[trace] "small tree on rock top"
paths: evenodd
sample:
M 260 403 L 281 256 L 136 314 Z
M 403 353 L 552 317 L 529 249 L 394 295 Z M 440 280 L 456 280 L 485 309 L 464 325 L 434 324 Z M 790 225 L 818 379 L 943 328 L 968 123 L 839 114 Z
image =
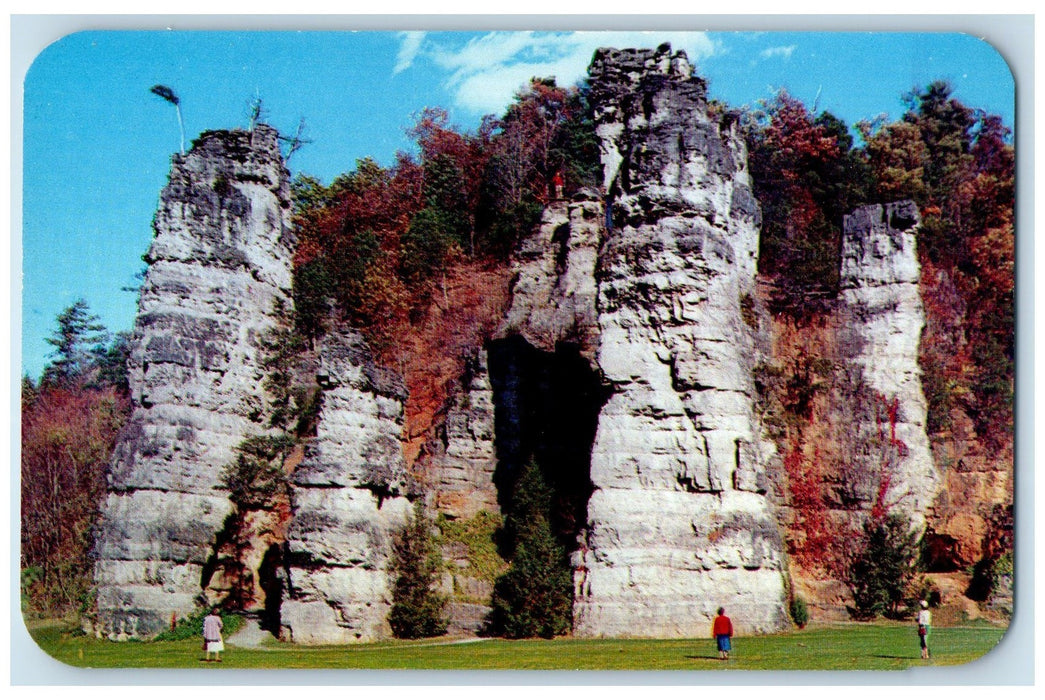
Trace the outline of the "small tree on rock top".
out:
M 150 87 L 150 92 L 160 97 L 175 106 L 178 120 L 180 137 L 180 153 L 184 155 L 184 126 L 180 106 L 180 99 L 170 87 L 158 84 Z

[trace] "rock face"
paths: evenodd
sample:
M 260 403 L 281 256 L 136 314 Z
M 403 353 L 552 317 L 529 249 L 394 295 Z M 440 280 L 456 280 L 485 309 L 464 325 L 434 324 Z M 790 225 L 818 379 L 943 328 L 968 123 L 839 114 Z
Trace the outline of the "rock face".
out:
M 392 534 L 407 523 L 411 515 L 410 498 L 414 491 L 404 465 L 401 448 L 405 389 L 399 376 L 375 366 L 363 338 L 354 331 L 328 333 L 319 349 L 319 384 L 325 389 L 316 437 L 306 446 L 305 457 L 292 476 L 292 519 L 285 544 L 286 589 L 279 617 L 285 639 L 301 643 L 346 643 L 391 637 L 386 618 L 391 605 L 391 588 L 387 570 Z
M 601 412 L 591 458 L 592 493 L 585 547 L 577 554 L 575 633 L 586 636 L 704 636 L 717 606 L 725 605 L 739 631 L 769 631 L 787 626 L 782 540 L 766 494 L 760 433 L 753 409 L 753 337 L 741 314 L 742 299 L 754 290 L 760 214 L 751 192 L 744 141 L 729 120 L 717 120 L 708 114 L 705 83 L 692 75 L 686 56 L 665 46 L 655 51 L 597 51 L 591 69 L 592 95 L 611 207 L 610 225 L 599 261 L 599 369 L 613 392 Z
M 493 514 L 500 513 L 493 476 L 497 465 L 494 398 L 490 378 L 486 350 L 479 350 L 467 363 L 456 394 L 452 398 L 444 419 L 435 436 L 426 443 L 429 479 L 426 485 L 432 494 L 434 508 L 454 518 L 468 519 L 485 510 Z
M 262 338 L 278 325 L 277 307 L 290 308 L 291 256 L 295 240 L 289 228 L 289 185 L 275 129 L 259 125 L 254 131 L 206 132 L 187 155 L 176 157 L 154 221 L 155 237 L 146 257 L 149 266 L 141 292 L 129 366 L 134 412 L 114 454 L 96 545 L 99 633 L 113 637 L 150 635 L 168 627 L 172 614 L 182 616 L 192 611 L 201 592 L 201 576 L 232 505 L 220 479 L 222 470 L 234 457 L 234 449 L 246 436 L 263 434 L 269 399 L 264 389 Z
M 522 242 L 515 256 L 515 280 L 512 290 L 512 304 L 498 333 L 499 338 L 516 333 L 530 345 L 546 352 L 553 352 L 558 344 L 565 343 L 575 344 L 586 357 L 593 359 L 598 340 L 597 284 L 595 274 L 604 232 L 604 209 L 597 192 L 582 189 L 569 203 L 560 201 L 551 203 L 545 208 L 540 226 L 533 234 Z
M 582 193 L 574 202 L 549 206 L 540 230 L 522 248 L 511 310 L 499 335 L 525 347 L 498 377 L 503 386 L 500 406 L 519 404 L 518 415 L 528 416 L 525 387 L 540 383 L 540 373 L 516 375 L 541 363 L 520 361 L 528 354 L 583 358 L 599 388 L 586 408 L 593 414 L 584 467 L 587 490 L 574 489 L 584 500 L 573 559 L 575 586 L 574 633 L 580 636 L 704 636 L 717 607 L 724 604 L 740 631 L 777 630 L 787 625 L 782 540 L 766 492 L 761 431 L 753 412 L 752 335 L 741 314 L 742 299 L 753 292 L 760 214 L 750 190 L 744 143 L 729 121 L 720 122 L 708 115 L 704 82 L 694 77 L 684 54 L 658 50 L 597 51 L 591 69 L 591 93 L 600 139 L 610 217 L 593 193 Z M 498 444 L 513 440 L 499 424 Z
M 844 219 L 841 272 L 841 292 L 846 324 L 849 369 L 856 399 L 850 485 L 855 499 L 907 514 L 918 531 L 924 530 L 926 513 L 938 493 L 942 480 L 935 469 L 926 432 L 927 406 L 922 387 L 917 351 L 925 320 L 919 290 L 920 270 L 916 254 L 916 229 L 921 220 L 915 203 L 909 201 L 861 207 Z

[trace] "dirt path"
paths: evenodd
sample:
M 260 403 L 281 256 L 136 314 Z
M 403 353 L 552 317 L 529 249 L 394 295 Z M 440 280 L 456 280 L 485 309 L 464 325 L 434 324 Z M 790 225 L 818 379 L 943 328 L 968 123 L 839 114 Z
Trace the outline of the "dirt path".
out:
M 227 644 L 241 648 L 254 649 L 264 651 L 286 651 L 285 647 L 269 646 L 277 640 L 271 633 L 261 629 L 256 620 L 246 619 L 242 628 L 225 640 Z M 483 641 L 483 638 L 471 638 L 443 639 L 438 639 L 431 641 L 412 645 L 412 648 L 419 647 L 440 646 L 473 643 Z M 372 647 L 379 649 L 385 647 Z

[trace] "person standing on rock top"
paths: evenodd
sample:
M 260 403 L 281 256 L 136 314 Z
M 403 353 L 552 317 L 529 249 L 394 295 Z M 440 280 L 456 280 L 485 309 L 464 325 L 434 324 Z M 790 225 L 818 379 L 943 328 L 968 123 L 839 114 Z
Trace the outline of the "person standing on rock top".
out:
M 563 199 L 564 180 L 561 171 L 557 171 L 552 178 L 552 183 L 554 191 L 554 196 L 557 201 Z
M 724 608 L 720 607 L 717 612 L 717 617 L 713 620 L 712 635 L 716 640 L 720 660 L 728 660 L 731 649 L 731 638 L 733 634 L 733 627 L 730 618 L 724 614 Z
M 215 655 L 215 661 L 222 662 L 221 653 L 224 649 L 221 633 L 223 629 L 223 622 L 219 614 L 218 608 L 213 608 L 210 614 L 205 617 L 203 624 L 203 632 L 205 655 L 205 661 L 208 662 L 212 661 L 211 654 Z

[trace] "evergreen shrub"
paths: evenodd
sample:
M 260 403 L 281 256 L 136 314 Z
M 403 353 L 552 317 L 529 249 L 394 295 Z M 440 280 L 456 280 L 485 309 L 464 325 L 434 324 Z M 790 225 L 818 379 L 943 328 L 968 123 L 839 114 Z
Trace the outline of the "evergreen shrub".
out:
M 442 567 L 441 556 L 432 533 L 432 521 L 425 515 L 422 502 L 416 502 L 412 520 L 394 536 L 390 573 L 393 578 L 392 595 L 392 606 L 388 616 L 388 621 L 395 637 L 405 639 L 416 639 L 438 636 L 446 632 L 448 621 L 444 613 L 447 598 L 436 591 L 437 577 Z
M 792 619 L 796 626 L 800 629 L 805 627 L 809 620 L 809 611 L 805 600 L 802 597 L 796 596 L 790 602 L 789 607 L 789 611 Z
M 536 462 L 531 460 L 522 471 L 514 491 L 506 529 L 515 542 L 509 570 L 496 581 L 492 601 L 492 609 L 487 621 L 486 633 L 511 638 L 543 637 L 548 638 L 567 633 L 572 627 L 572 574 L 566 551 L 555 538 L 550 523 L 551 490 L 547 486 Z
M 856 619 L 870 619 L 882 615 L 895 615 L 899 613 L 900 604 L 904 601 L 908 587 L 915 574 L 919 553 L 917 533 L 912 530 L 909 520 L 901 514 L 893 513 L 883 518 L 869 518 L 863 529 L 863 547 L 850 564 L 846 572 L 846 582 L 853 594 L 855 607 L 850 611 Z

